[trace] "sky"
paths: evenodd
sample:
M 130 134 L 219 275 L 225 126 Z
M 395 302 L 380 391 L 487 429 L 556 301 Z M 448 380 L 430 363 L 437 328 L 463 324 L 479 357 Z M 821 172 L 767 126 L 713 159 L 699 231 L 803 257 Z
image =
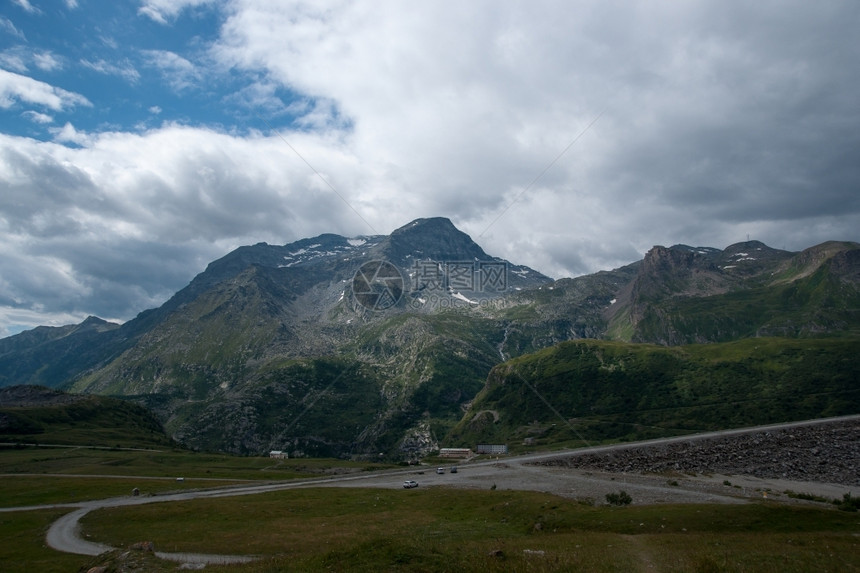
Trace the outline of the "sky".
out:
M 121 322 L 164 302 L 210 263 L 238 246 L 263 242 L 282 244 L 328 232 L 349 236 L 385 234 L 419 217 L 446 216 L 491 254 L 559 278 L 614 268 L 638 260 L 654 245 L 725 246 L 751 238 L 777 248 L 800 250 L 828 240 L 860 240 L 860 4 L 856 0 L 704 1 L 688 0 L 441 1 L 105 0 L 0 0 L 0 338 L 40 325 L 76 324 L 90 314 Z

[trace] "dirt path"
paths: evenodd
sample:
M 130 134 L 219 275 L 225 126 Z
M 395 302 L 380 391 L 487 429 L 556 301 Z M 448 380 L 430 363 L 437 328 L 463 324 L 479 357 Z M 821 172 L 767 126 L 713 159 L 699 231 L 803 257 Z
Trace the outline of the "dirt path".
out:
M 114 549 L 108 545 L 87 541 L 81 538 L 79 520 L 94 508 L 85 507 L 78 509 L 63 516 L 53 523 L 46 534 L 46 541 L 48 546 L 63 552 L 95 556 Z
M 640 565 L 639 571 L 652 571 L 656 568 L 653 560 L 651 550 L 643 539 L 638 535 L 621 535 L 621 538 L 627 542 L 629 551 L 630 549 Z

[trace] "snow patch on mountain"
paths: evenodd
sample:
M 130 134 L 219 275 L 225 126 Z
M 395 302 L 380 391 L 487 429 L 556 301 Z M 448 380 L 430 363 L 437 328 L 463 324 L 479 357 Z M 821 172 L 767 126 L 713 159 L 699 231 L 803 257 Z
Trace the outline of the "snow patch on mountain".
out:
M 470 304 L 475 304 L 475 305 L 479 304 L 479 303 L 468 298 L 460 293 L 456 291 L 454 291 L 451 296 L 456 299 L 461 300 Z

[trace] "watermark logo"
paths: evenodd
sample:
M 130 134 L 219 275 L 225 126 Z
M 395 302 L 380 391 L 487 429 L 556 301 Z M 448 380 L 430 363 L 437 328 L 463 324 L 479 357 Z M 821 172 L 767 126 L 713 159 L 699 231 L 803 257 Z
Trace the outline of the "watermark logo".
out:
M 441 310 L 452 309 L 464 309 L 501 310 L 507 307 L 504 299 L 498 298 L 478 298 L 475 300 L 456 296 L 431 294 L 425 296 L 417 295 L 412 298 L 410 304 L 411 308 L 415 310 L 430 309 L 437 309 Z
M 461 261 L 443 262 L 428 260 L 414 262 L 412 269 L 412 290 L 430 293 L 455 291 L 459 292 L 496 293 L 506 292 L 508 286 L 507 263 L 503 261 Z
M 352 283 L 352 288 L 356 301 L 365 308 L 376 311 L 385 310 L 394 306 L 400 301 L 404 291 L 404 280 L 398 268 L 394 265 L 386 261 L 371 261 L 362 265 L 355 273 Z
M 373 261 L 363 264 L 353 276 L 352 288 L 355 299 L 364 308 L 374 311 L 386 310 L 398 304 L 406 291 L 411 292 L 411 308 L 451 308 L 475 306 L 489 306 L 489 299 L 508 290 L 508 266 L 506 261 L 447 261 L 421 260 L 414 263 L 409 272 L 409 281 L 405 280 L 399 269 L 389 261 Z

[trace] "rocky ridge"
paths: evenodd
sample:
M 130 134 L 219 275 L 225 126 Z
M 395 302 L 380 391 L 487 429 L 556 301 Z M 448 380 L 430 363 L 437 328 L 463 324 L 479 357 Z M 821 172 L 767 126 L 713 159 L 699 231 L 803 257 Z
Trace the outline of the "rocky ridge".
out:
M 834 422 L 727 437 L 626 449 L 606 454 L 587 454 L 542 462 L 538 465 L 557 466 L 620 473 L 677 473 L 745 475 L 766 479 L 785 479 L 797 481 L 829 483 L 860 487 L 860 420 L 855 420 Z

